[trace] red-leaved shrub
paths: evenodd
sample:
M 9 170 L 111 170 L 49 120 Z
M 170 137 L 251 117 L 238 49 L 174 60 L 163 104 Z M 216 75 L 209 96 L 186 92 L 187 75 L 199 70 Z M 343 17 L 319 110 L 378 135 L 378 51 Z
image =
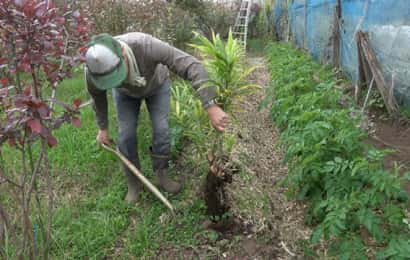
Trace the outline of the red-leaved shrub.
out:
M 2 195 L 0 199 L 0 248 L 11 248 L 7 252 L 0 249 L 0 258 L 9 259 L 16 258 L 47 259 L 50 247 L 53 200 L 49 168 L 50 164 L 47 155 L 47 149 L 56 145 L 57 141 L 52 132 L 66 122 L 70 122 L 76 126 L 81 123 L 78 117 L 81 101 L 77 99 L 68 104 L 55 100 L 55 94 L 60 82 L 65 78 L 70 76 L 71 71 L 80 61 L 79 47 L 83 46 L 88 39 L 90 24 L 87 11 L 79 7 L 75 1 L 57 6 L 52 0 L 0 0 L 0 187 Z M 42 223 L 38 228 L 31 223 L 33 219 L 31 197 L 36 193 L 37 206 L 42 205 L 39 201 L 39 182 L 45 182 L 44 190 L 48 193 L 47 199 L 47 216 L 43 215 L 35 216 Z M 12 165 L 5 164 L 3 160 L 5 150 L 10 154 L 15 153 L 16 163 Z M 64 108 L 58 114 L 54 108 L 54 103 Z M 36 229 L 40 229 L 41 239 L 34 234 Z M 43 212 L 40 207 L 37 212 Z M 11 148 L 6 147 L 7 142 Z

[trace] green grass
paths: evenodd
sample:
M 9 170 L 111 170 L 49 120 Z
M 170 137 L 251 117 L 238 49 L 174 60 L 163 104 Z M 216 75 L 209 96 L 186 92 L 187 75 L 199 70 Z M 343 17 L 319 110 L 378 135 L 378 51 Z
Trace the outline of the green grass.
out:
M 134 206 L 126 205 L 123 200 L 126 192 L 126 184 L 121 165 L 117 158 L 98 146 L 95 140 L 98 129 L 96 125 L 94 113 L 91 106 L 81 109 L 81 127 L 77 128 L 70 124 L 66 124 L 54 132 L 58 142 L 57 146 L 49 150 L 49 156 L 55 193 L 55 208 L 53 212 L 53 221 L 51 259 L 101 259 L 110 255 L 123 259 L 152 257 L 161 246 L 171 245 L 181 247 L 195 246 L 202 235 L 206 237 L 208 231 L 201 231 L 201 223 L 206 217 L 203 202 L 195 194 L 201 178 L 201 172 L 205 172 L 207 163 L 195 161 L 196 169 L 187 174 L 185 188 L 181 194 L 169 198 L 178 211 L 177 218 L 171 218 L 168 211 L 154 196 L 147 192 L 143 192 L 141 200 Z M 147 110 L 144 105 L 140 117 L 138 132 L 138 143 L 143 174 L 152 179 L 151 162 L 149 156 L 152 135 L 150 122 Z M 82 73 L 78 71 L 73 78 L 65 80 L 59 88 L 57 98 L 68 103 L 78 97 L 84 102 L 90 98 L 85 88 Z M 110 134 L 115 140 L 117 136 L 117 127 L 115 111 L 109 94 L 109 110 Z M 8 166 L 13 167 L 18 161 L 10 148 L 6 147 L 5 153 Z M 34 225 L 40 224 L 37 211 L 33 211 L 32 221 Z M 121 249 L 116 253 L 116 247 Z M 41 233 L 37 239 L 41 240 Z M 47 210 L 45 204 L 43 210 Z
M 95 138 L 97 130 L 92 109 L 88 107 L 82 111 L 81 119 L 83 123 L 81 127 L 66 126 L 58 132 L 57 137 L 61 144 L 49 154 L 52 160 L 64 176 L 61 177 L 63 183 L 67 181 L 73 185 L 81 184 L 79 191 L 84 194 L 56 210 L 54 227 L 56 240 L 54 250 L 55 257 L 82 258 L 86 257 L 95 258 L 101 258 L 108 254 L 109 249 L 113 247 L 115 242 L 120 239 L 127 241 L 124 246 L 124 254 L 135 256 L 149 256 L 165 241 L 176 243 L 192 243 L 193 231 L 198 227 L 199 215 L 202 214 L 201 205 L 196 204 L 183 210 L 184 217 L 176 221 L 172 221 L 166 225 L 158 225 L 160 215 L 167 213 L 167 209 L 150 194 L 145 193 L 141 202 L 136 207 L 130 207 L 124 204 L 123 200 L 126 190 L 125 180 L 119 163 L 116 158 L 101 149 L 96 145 Z M 138 134 L 140 156 L 144 174 L 151 176 L 151 164 L 148 152 L 151 141 L 151 130 L 147 111 L 144 107 L 141 112 Z M 80 93 L 82 98 L 88 98 L 81 78 L 65 81 L 62 87 L 63 91 L 59 92 L 60 98 L 68 100 L 75 98 Z M 116 138 L 116 127 L 115 112 L 110 99 L 110 134 Z M 131 216 L 137 217 L 138 222 L 131 230 L 127 230 Z M 180 197 L 191 197 L 190 190 L 186 190 Z M 179 229 L 175 226 L 181 224 L 188 224 Z M 70 178 L 76 178 L 72 182 Z M 195 221 L 190 218 L 195 217 Z

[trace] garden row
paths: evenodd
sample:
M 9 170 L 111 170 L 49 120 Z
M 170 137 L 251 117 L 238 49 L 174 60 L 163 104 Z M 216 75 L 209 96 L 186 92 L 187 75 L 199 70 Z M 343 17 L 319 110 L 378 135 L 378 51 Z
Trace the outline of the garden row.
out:
M 316 245 L 321 241 L 329 241 L 329 252 L 341 259 L 364 259 L 368 257 L 383 259 L 404 259 L 410 255 L 410 228 L 406 214 L 406 203 L 409 195 L 402 189 L 403 180 L 410 175 L 400 177 L 398 170 L 386 171 L 383 166 L 383 158 L 389 151 L 378 150 L 363 143 L 367 135 L 359 127 L 359 114 L 349 97 L 344 96 L 331 69 L 319 65 L 304 53 L 286 44 L 272 43 L 267 49 L 267 54 L 271 76 L 271 83 L 265 103 L 271 103 L 271 115 L 281 133 L 281 143 L 286 149 L 285 159 L 289 168 L 289 174 L 283 183 L 288 189 L 289 195 L 299 200 L 306 200 L 309 206 L 305 218 L 306 223 L 315 227 L 311 237 L 311 249 L 317 249 Z M 315 254 L 315 250 L 308 250 L 310 254 Z M 347 102 L 348 106 L 341 104 Z

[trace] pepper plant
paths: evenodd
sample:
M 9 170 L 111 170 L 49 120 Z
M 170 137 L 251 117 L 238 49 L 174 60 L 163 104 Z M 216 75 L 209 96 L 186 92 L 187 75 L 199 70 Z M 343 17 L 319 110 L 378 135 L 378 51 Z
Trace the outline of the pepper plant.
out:
M 79 113 L 80 99 L 74 99 L 71 104 L 66 104 L 55 99 L 55 94 L 60 81 L 71 75 L 71 71 L 80 61 L 80 53 L 76 51 L 87 41 L 90 28 L 87 12 L 73 1 L 58 7 L 52 0 L 1 0 L 0 5 L 0 123 L 0 185 L 3 195 L 0 199 L 0 258 L 10 259 L 17 258 L 47 258 L 51 243 L 51 235 L 53 200 L 50 164 L 47 155 L 47 149 L 56 146 L 57 142 L 53 132 L 64 123 L 69 122 L 76 126 L 80 125 Z M 47 198 L 47 212 L 43 212 L 41 200 Z M 6 155 L 14 160 L 14 164 L 6 164 L 4 159 Z M 61 109 L 55 109 L 54 104 L 60 105 Z M 31 202 L 34 194 L 37 203 Z

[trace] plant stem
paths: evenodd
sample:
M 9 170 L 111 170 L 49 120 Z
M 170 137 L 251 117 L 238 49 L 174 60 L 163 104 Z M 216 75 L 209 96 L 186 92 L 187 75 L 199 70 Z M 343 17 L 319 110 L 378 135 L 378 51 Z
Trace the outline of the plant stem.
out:
M 32 149 L 32 145 L 29 143 L 27 147 L 28 149 L 28 153 L 29 159 L 30 169 L 32 173 L 34 170 L 34 163 Z
M 31 223 L 29 218 L 29 214 L 31 195 L 33 190 L 36 182 L 36 179 L 41 167 L 41 163 L 43 159 L 44 155 L 44 151 L 42 148 L 42 150 L 36 164 L 34 171 L 32 172 L 32 176 L 26 198 L 25 197 L 24 206 L 26 222 L 27 235 L 31 238 L 30 253 L 34 258 L 34 253 L 35 239 L 31 231 L 33 225 Z
M 17 93 L 21 94 L 22 93 L 22 89 L 21 84 L 20 75 L 19 71 L 17 67 L 18 65 L 17 58 L 15 41 L 15 37 L 13 33 L 9 33 L 11 34 L 9 35 L 11 39 L 10 41 L 11 49 L 11 55 L 13 63 L 14 68 L 15 66 L 16 74 L 16 85 Z
M 35 73 L 35 68 L 34 64 L 30 64 L 31 71 L 31 75 L 33 80 L 34 96 L 37 98 L 41 97 L 40 96 L 39 93 L 39 86 L 36 74 Z
M 0 176 L 6 176 L 6 168 L 5 161 L 2 154 L 2 150 L 0 146 Z
M 6 250 L 0 250 L 0 256 L 3 256 L 4 259 L 7 259 L 7 249 L 8 243 L 7 239 L 9 231 L 9 217 L 7 213 L 1 203 L 0 204 L 0 246 Z
M 45 172 L 47 188 L 48 196 L 48 210 L 47 212 L 48 216 L 46 232 L 46 236 L 44 258 L 47 260 L 49 257 L 50 248 L 51 240 L 52 218 L 52 213 L 54 200 L 51 179 L 50 163 L 49 163 L 46 144 L 45 140 L 42 140 L 42 144 L 43 148 L 45 151 Z

